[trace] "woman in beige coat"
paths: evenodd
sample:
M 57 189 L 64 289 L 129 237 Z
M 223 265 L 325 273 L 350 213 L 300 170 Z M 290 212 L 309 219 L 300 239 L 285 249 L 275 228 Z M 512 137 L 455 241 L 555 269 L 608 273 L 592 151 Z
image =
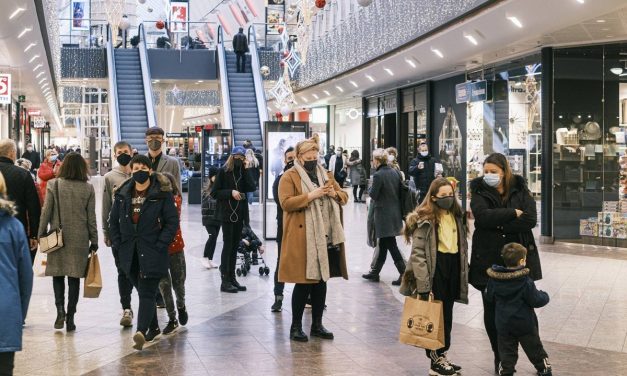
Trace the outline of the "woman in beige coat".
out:
M 345 205 L 348 199 L 347 193 L 342 190 L 331 174 L 327 172 L 318 162 L 319 144 L 318 136 L 314 135 L 311 139 L 300 141 L 296 147 L 296 159 L 294 167 L 284 173 L 279 184 L 279 199 L 284 212 L 283 223 L 282 252 L 279 269 L 279 281 L 287 283 L 295 283 L 292 298 L 292 323 L 290 331 L 290 338 L 296 341 L 305 342 L 309 339 L 302 329 L 302 318 L 307 298 L 311 295 L 312 317 L 311 336 L 327 339 L 333 339 L 333 334 L 322 325 L 322 319 L 326 298 L 326 281 L 332 277 L 343 277 L 348 280 L 345 257 L 341 205 Z

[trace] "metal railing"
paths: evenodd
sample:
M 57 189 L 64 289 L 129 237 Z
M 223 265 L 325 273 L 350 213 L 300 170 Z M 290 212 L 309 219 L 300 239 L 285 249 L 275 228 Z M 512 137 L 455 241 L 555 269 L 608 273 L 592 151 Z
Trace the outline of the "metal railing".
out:
M 264 86 L 260 71 L 259 72 L 260 64 L 257 42 L 255 32 L 251 33 L 251 29 L 253 29 L 253 25 L 251 25 L 248 30 L 249 49 L 251 57 L 251 68 L 254 82 L 255 94 L 258 110 L 262 140 L 262 144 L 265 145 L 264 134 L 265 136 L 264 128 L 265 122 L 269 120 L 269 116 L 267 106 L 267 102 L 265 94 Z
M 188 22 L 164 23 L 161 29 L 157 28 L 157 23 L 162 21 L 146 20 L 143 23 L 147 38 L 146 40 L 148 48 L 154 48 L 175 49 L 179 50 L 186 49 L 215 49 L 217 37 L 217 24 L 210 22 Z
M 110 126 L 111 132 L 111 145 L 113 145 L 120 140 L 120 122 L 118 108 L 118 100 L 117 85 L 114 55 L 114 49 L 111 28 L 108 24 L 106 28 L 107 36 L 107 65 L 109 80 L 109 98 L 108 96 Z
M 58 18 L 60 32 L 59 36 L 62 47 L 89 48 L 103 48 L 106 46 L 108 39 L 107 35 L 108 29 L 108 21 L 101 19 L 82 19 L 79 25 L 75 25 L 74 20 L 69 18 Z
M 139 49 L 139 54 L 142 72 L 142 76 L 147 114 L 149 128 L 155 127 L 157 126 L 156 117 L 154 106 L 154 99 L 151 80 L 150 66 L 148 61 L 146 39 L 145 30 L 142 22 L 139 26 L 139 33 L 140 38 Z
M 227 129 L 232 129 L 232 119 L 229 88 L 228 83 L 226 57 L 222 27 L 218 25 L 217 39 L 218 43 L 217 48 L 218 59 L 220 80 L 223 118 L 224 128 Z

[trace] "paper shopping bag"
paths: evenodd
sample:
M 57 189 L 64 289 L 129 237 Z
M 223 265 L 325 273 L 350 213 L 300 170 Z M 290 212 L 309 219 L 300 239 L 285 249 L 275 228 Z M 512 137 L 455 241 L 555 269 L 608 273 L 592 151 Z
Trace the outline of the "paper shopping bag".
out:
M 444 347 L 444 326 L 443 309 L 441 301 L 430 300 L 426 301 L 411 297 L 406 297 L 400 327 L 400 335 L 399 339 L 401 343 L 431 350 L 436 350 Z
M 98 298 L 102 288 L 102 280 L 98 256 L 95 252 L 91 252 L 89 259 L 86 276 L 84 282 L 84 298 Z
M 40 251 L 39 250 L 36 254 L 33 265 L 33 272 L 36 277 L 45 277 L 46 268 L 47 264 L 47 254 Z

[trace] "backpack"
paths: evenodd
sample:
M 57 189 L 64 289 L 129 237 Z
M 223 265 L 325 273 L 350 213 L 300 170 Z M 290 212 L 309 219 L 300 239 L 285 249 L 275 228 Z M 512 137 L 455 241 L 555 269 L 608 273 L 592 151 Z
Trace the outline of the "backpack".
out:
M 402 180 L 402 175 L 397 171 L 401 179 L 400 186 L 400 196 L 401 212 L 403 220 L 405 220 L 406 216 L 410 213 L 414 211 L 418 204 L 419 198 L 419 193 L 414 187 L 410 186 L 407 182 Z

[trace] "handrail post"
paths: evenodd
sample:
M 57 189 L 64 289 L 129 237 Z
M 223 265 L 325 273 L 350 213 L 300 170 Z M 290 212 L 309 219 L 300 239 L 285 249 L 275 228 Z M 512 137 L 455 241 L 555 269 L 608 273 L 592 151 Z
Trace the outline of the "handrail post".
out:
M 107 26 L 107 64 L 109 80 L 109 92 L 108 99 L 110 118 L 111 143 L 112 145 L 119 141 L 120 141 L 120 122 L 118 110 L 118 105 L 117 84 L 114 55 L 114 50 L 112 36 L 112 29 L 108 23 Z
M 228 85 L 228 75 L 226 63 L 226 54 L 224 46 L 224 40 L 221 25 L 218 28 L 218 40 L 219 42 L 217 46 L 218 59 L 220 78 L 221 93 L 223 116 L 223 129 L 233 129 L 230 101 L 230 95 Z
M 148 59 L 145 30 L 142 22 L 139 26 L 138 31 L 140 35 L 139 54 L 142 73 L 142 77 L 148 122 L 148 127 L 151 128 L 157 126 L 154 104 L 154 99 L 151 80 L 150 68 Z
M 269 120 L 269 116 L 267 106 L 267 101 L 262 78 L 259 69 L 260 65 L 260 61 L 256 36 L 256 32 L 253 31 L 252 35 L 249 41 L 249 49 L 251 57 L 251 69 L 253 77 L 255 90 L 255 94 L 257 105 L 261 131 L 262 143 L 265 146 L 264 134 L 265 136 L 264 128 L 265 122 Z M 250 32 L 254 25 L 249 26 L 248 34 L 251 35 Z

